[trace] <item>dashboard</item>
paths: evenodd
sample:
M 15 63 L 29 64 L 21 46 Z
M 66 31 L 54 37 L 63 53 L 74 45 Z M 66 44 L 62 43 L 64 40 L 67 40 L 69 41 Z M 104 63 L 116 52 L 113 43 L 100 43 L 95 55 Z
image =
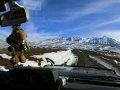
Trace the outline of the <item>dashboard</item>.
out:
M 15 67 L 15 68 L 7 72 L 0 72 L 0 83 L 0 87 L 6 89 L 10 89 L 15 90 L 19 88 L 20 89 L 38 90 L 120 90 L 120 80 L 114 81 L 113 82 L 111 78 L 110 80 L 112 81 L 108 81 L 104 82 L 105 81 L 101 79 L 106 79 L 104 78 L 100 79 L 100 80 L 97 78 L 94 78 L 97 80 L 92 80 L 91 75 L 92 77 L 96 74 L 98 78 L 97 71 L 104 72 L 104 74 L 105 76 L 108 71 L 107 78 L 110 75 L 114 75 L 114 72 L 110 70 L 101 70 L 101 71 L 97 69 L 91 68 L 83 68 L 85 69 L 78 67 L 80 68 L 68 67 L 55 67 L 51 68 L 51 67 L 42 68 L 24 67 Z M 85 79 L 85 75 L 89 78 Z M 115 75 L 114 78 L 115 78 L 119 77 Z M 92 70 L 92 73 L 90 73 L 90 70 Z M 1 79 L 1 77 L 2 77 L 4 78 Z M 90 77 L 89 76 L 90 74 Z

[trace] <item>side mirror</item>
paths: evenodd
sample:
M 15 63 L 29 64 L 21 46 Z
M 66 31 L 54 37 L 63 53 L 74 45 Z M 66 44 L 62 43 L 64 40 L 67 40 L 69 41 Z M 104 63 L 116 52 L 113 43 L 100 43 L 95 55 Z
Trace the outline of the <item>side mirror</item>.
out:
M 4 0 L 0 0 L 0 12 L 6 11 L 7 7 Z
M 27 22 L 29 19 L 29 13 L 26 9 L 22 8 L 18 8 L 16 9 L 5 13 L 0 16 L 0 23 L 2 27 L 9 26 L 16 25 Z

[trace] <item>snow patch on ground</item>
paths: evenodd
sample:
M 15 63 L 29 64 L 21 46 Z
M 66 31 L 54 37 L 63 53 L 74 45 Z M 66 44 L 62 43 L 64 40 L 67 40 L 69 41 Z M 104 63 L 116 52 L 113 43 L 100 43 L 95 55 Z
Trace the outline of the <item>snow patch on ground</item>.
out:
M 71 65 L 75 63 L 76 63 L 76 62 L 78 59 L 72 52 L 71 50 L 66 50 L 68 51 L 61 51 L 49 53 L 46 53 L 42 55 L 34 55 L 30 57 L 33 57 L 38 58 L 45 57 L 49 58 L 55 62 L 55 65 L 61 65 L 66 63 L 66 65 Z
M 11 57 L 12 56 L 8 56 L 7 54 L 0 54 L 0 58 L 1 57 L 5 59 L 9 59 L 10 61 Z
M 61 51 L 49 53 L 46 53 L 42 55 L 34 55 L 30 57 L 34 57 L 41 58 L 41 57 L 45 59 L 45 58 L 45 57 L 49 58 L 55 62 L 55 65 L 60 65 L 64 64 L 67 65 L 71 65 L 75 63 L 76 63 L 76 62 L 78 59 L 72 52 L 71 50 L 66 50 L 68 51 Z M 27 59 L 26 63 L 23 64 L 24 63 L 19 63 L 20 66 L 21 64 L 24 66 L 41 67 L 37 64 L 39 63 L 38 62 L 32 61 Z M 0 54 L 0 56 L 4 59 L 10 60 L 11 58 L 12 57 L 6 54 Z M 48 63 L 46 61 L 47 60 L 44 60 L 44 61 L 42 61 L 41 66 L 42 68 L 44 65 L 48 65 Z M 2 70 L 4 70 L 4 67 L 2 67 Z
M 90 55 L 89 57 L 94 60 L 98 62 L 96 63 L 98 63 L 104 66 L 109 69 L 113 69 L 114 67 L 111 65 L 105 62 L 103 61 L 105 60 L 102 60 L 96 57 Z
M 117 67 L 115 67 L 111 64 L 108 63 L 103 60 L 96 57 L 90 55 L 89 57 L 93 60 L 98 62 L 96 63 L 98 63 L 106 67 L 106 68 L 114 70 L 116 73 L 116 74 L 120 76 L 120 72 Z
M 4 69 L 6 68 L 4 66 L 0 66 L 0 71 L 8 71 L 8 69 Z
M 31 61 L 27 59 L 26 63 L 24 63 L 23 66 L 29 66 L 38 67 L 38 63 L 34 61 Z M 6 54 L 0 54 L 0 56 L 4 59 L 10 60 L 11 58 L 12 57 Z M 23 64 L 22 63 L 17 64 L 19 65 Z
M 21 64 L 24 66 L 30 66 L 35 67 L 39 67 L 38 63 L 34 61 L 31 61 L 27 59 L 26 63 L 22 64 L 24 63 L 18 63 L 18 65 L 22 65 Z
M 116 60 L 113 61 L 117 64 L 118 64 L 120 63 Z

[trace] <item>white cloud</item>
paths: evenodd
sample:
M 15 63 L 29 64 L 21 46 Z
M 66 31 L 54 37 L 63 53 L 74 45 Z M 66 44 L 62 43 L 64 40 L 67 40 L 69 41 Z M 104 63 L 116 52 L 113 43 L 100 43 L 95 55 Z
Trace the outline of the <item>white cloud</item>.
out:
M 48 39 L 53 38 L 58 38 L 59 36 L 59 34 L 55 33 L 40 33 L 34 32 L 32 33 L 28 33 L 28 38 L 26 38 L 30 41 L 36 41 Z
M 73 9 L 70 10 L 69 8 L 62 12 L 59 12 L 64 14 L 67 16 L 62 19 L 55 20 L 51 20 L 51 21 L 56 22 L 65 22 L 74 20 L 82 17 L 88 15 L 92 14 L 97 13 L 103 12 L 109 10 L 110 7 L 116 5 L 116 4 L 120 4 L 120 1 L 118 0 L 108 0 L 110 1 L 106 0 L 98 0 L 100 1 L 96 0 L 98 2 L 89 3 L 88 6 L 87 6 L 82 9 L 80 9 L 80 7 Z
M 42 9 L 46 4 L 47 0 L 23 0 L 22 2 L 25 7 L 30 10 L 37 10 L 41 11 Z
M 120 23 L 120 17 L 116 18 L 100 23 L 95 25 L 94 27 L 99 28 L 97 27 L 102 27 L 108 25 L 118 23 Z
M 108 31 L 104 30 L 106 31 L 101 31 L 96 33 L 97 36 L 107 36 L 112 38 L 118 41 L 120 41 L 120 30 L 106 30 Z
M 38 32 L 37 31 L 38 27 L 31 21 L 30 21 L 26 23 L 25 27 L 25 31 L 28 33 Z
M 98 29 L 99 28 L 107 25 L 120 23 L 120 17 L 116 17 L 118 18 L 111 18 L 110 20 L 98 23 L 91 23 L 87 25 L 83 26 L 79 26 L 74 28 L 72 28 L 66 31 L 69 31 L 67 32 L 80 31 L 82 29 L 86 30 L 87 29 L 89 28 L 94 29 Z
M 46 32 L 42 32 L 41 33 L 40 28 L 38 32 L 38 27 L 36 27 L 36 25 L 32 22 L 28 22 L 25 27 L 25 31 L 27 34 L 27 39 L 30 41 L 34 41 L 43 40 L 51 38 L 55 38 L 59 37 L 60 33 L 50 33 Z
M 27 22 L 24 28 L 25 31 L 27 35 L 27 40 L 32 41 L 43 40 L 51 38 L 55 38 L 59 37 L 61 33 L 52 33 L 44 32 L 40 32 L 40 29 L 38 33 L 37 29 L 38 31 L 38 27 L 36 27 L 36 26 L 33 22 L 29 21 L 28 24 Z M 5 27 L 7 28 L 0 28 L 0 39 L 5 40 L 6 40 L 6 39 L 12 32 L 12 28 Z
M 108 9 L 112 6 L 116 4 L 120 3 L 120 1 L 118 0 L 112 0 L 106 1 L 108 0 L 101 0 L 103 1 L 98 1 L 88 5 L 88 6 L 83 9 L 78 11 L 73 14 L 73 16 L 69 17 L 68 20 L 72 20 L 86 15 L 97 13 L 102 12 Z

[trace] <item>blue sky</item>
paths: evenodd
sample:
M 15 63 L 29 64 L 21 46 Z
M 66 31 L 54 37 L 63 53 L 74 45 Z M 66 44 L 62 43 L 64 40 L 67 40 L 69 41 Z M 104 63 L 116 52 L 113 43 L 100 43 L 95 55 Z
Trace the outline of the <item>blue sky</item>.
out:
M 106 36 L 111 37 L 119 41 L 120 41 L 120 0 L 22 0 L 19 3 L 23 5 L 29 10 L 30 14 L 30 19 L 27 23 L 23 24 L 22 25 L 23 29 L 27 32 L 28 36 L 27 40 L 42 40 L 51 38 L 62 37 L 77 36 L 86 38 L 87 37 L 97 37 Z M 0 38 L 1 38 L 5 39 L 11 32 L 11 28 L 9 27 L 1 28 L 0 26 L 0 33 L 1 31 Z

